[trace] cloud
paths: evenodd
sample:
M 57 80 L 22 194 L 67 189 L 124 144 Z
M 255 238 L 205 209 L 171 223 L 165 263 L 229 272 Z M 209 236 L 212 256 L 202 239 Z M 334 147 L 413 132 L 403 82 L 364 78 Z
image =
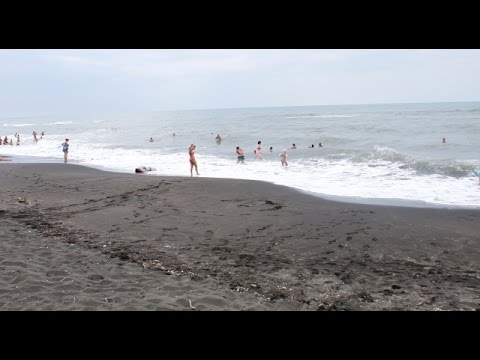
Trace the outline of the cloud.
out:
M 445 101 L 477 100 L 480 92 L 480 50 L 476 49 L 238 49 L 36 49 L 11 50 L 0 50 L 0 110 L 14 113 L 27 109 L 32 112 L 48 109 L 53 112 L 61 107 L 69 111 L 100 110 L 115 112 L 119 109 L 146 110 L 264 106 L 274 106 L 395 102 Z

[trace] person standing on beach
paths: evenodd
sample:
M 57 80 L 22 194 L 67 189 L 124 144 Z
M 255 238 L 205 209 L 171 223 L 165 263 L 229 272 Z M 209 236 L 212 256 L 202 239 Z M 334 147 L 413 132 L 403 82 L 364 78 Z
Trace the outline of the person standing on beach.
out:
M 69 140 L 68 137 L 62 145 L 62 150 L 64 154 L 64 163 L 67 163 L 68 154 L 69 150 Z
M 288 164 L 286 160 L 287 156 L 288 156 L 285 149 L 279 154 L 282 166 L 288 166 Z
M 244 159 L 245 161 L 244 154 L 244 150 L 238 146 L 236 148 L 236 153 L 238 157 L 237 160 L 237 165 L 239 162 L 243 162 L 241 163 L 244 164 Z
M 189 154 L 190 158 L 189 159 L 191 167 L 190 169 L 191 175 L 192 178 L 193 176 L 193 168 L 194 166 L 197 174 L 199 176 L 197 164 L 195 157 L 195 150 L 196 146 L 194 144 L 190 144 L 192 145 L 189 148 Z

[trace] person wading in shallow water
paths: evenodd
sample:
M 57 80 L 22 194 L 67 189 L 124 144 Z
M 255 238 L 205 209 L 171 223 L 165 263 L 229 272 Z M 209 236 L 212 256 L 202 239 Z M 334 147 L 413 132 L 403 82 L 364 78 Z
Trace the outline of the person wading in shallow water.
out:
M 243 165 L 244 163 L 245 158 L 244 155 L 244 150 L 238 146 L 236 147 L 237 161 L 237 165 L 240 161 Z
M 287 152 L 285 149 L 279 154 L 280 158 L 282 167 L 283 166 L 288 166 L 288 164 L 286 158 L 288 157 Z
M 197 164 L 195 157 L 195 150 L 196 146 L 194 144 L 190 144 L 192 145 L 189 148 L 189 153 L 190 159 L 189 159 L 191 167 L 190 169 L 191 175 L 192 177 L 193 175 L 193 168 L 194 166 L 197 174 L 199 176 Z
M 67 163 L 68 154 L 69 150 L 69 140 L 68 137 L 62 145 L 62 150 L 64 153 L 64 163 Z

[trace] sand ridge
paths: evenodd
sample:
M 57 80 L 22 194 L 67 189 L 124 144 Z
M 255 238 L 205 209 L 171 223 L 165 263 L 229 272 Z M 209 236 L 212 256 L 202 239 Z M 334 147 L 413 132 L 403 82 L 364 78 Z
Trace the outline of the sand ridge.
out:
M 479 275 L 480 235 L 479 210 L 407 208 L 339 203 L 316 198 L 284 187 L 256 181 L 197 178 L 163 177 L 109 173 L 74 165 L 54 164 L 29 165 L 5 163 L 0 166 L 0 229 L 1 247 L 0 310 L 369 310 L 480 310 L 480 279 Z

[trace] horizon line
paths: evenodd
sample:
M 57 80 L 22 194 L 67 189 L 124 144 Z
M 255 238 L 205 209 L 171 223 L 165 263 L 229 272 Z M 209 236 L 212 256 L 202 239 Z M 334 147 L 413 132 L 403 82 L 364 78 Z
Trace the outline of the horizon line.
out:
M 56 113 L 48 113 L 33 115 L 0 115 L 1 119 L 32 118 L 52 116 L 99 116 L 117 114 L 140 113 L 163 112 L 199 111 L 224 110 L 258 109 L 271 108 L 283 108 L 306 107 L 319 107 L 342 106 L 360 106 L 383 105 L 407 105 L 430 104 L 466 103 L 480 103 L 480 100 L 465 100 L 463 101 L 450 101 L 406 102 L 368 103 L 351 103 L 337 104 L 293 105 L 254 106 L 228 107 L 215 107 L 180 109 L 171 109 L 157 110 L 153 109 L 149 110 L 132 110 L 117 112 L 113 111 L 107 112 L 108 111 L 88 114 L 85 113 L 77 115 Z

